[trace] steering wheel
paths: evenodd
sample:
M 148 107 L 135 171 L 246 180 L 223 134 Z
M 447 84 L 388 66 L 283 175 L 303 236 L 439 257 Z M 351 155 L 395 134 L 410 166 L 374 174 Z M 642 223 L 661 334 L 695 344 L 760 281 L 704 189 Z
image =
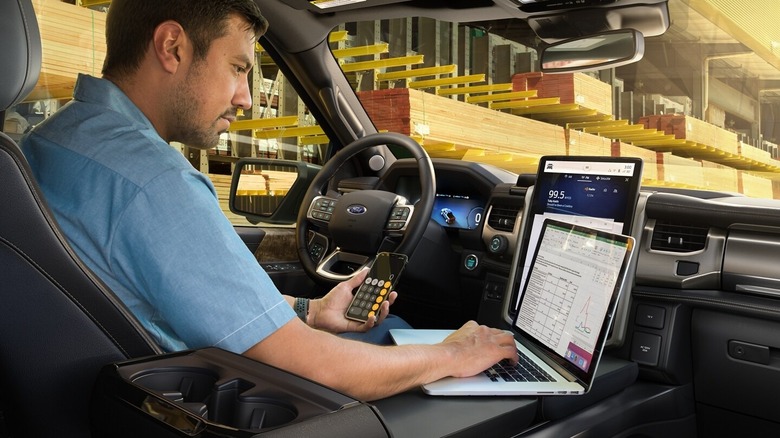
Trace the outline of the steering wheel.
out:
M 320 170 L 313 180 L 304 197 L 297 219 L 296 242 L 299 258 L 306 273 L 318 283 L 334 283 L 352 278 L 362 267 L 370 264 L 378 252 L 389 251 L 405 254 L 410 257 L 423 235 L 431 214 L 435 197 L 435 177 L 431 159 L 422 147 L 410 137 L 398 133 L 385 132 L 367 135 L 349 144 L 333 156 Z M 421 191 L 420 199 L 413 205 L 404 197 L 392 192 L 371 189 L 351 191 L 346 193 L 325 192 L 331 179 L 343 164 L 363 150 L 385 144 L 393 144 L 404 147 L 417 162 Z

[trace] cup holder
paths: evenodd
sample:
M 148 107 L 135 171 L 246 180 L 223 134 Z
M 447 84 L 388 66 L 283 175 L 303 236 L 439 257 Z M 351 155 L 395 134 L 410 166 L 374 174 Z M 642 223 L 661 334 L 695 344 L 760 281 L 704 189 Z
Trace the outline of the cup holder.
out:
M 239 378 L 235 378 L 216 385 L 209 401 L 209 410 L 212 421 L 242 429 L 260 429 L 281 426 L 294 420 L 298 417 L 298 412 L 294 405 L 275 396 L 270 396 L 256 391 L 251 394 L 247 393 L 255 388 L 255 384 Z
M 295 420 L 297 416 L 297 411 L 293 406 L 277 399 L 272 399 L 260 397 L 244 397 L 236 400 L 233 418 L 228 424 L 241 429 L 261 429 L 271 427 L 277 427 Z
M 280 369 L 225 350 L 210 347 L 130 360 L 104 366 L 97 379 L 90 404 L 90 420 L 93 438 L 131 438 L 149 436 L 164 436 L 172 438 L 212 437 L 309 436 L 315 433 L 320 436 L 336 437 L 349 436 L 386 437 L 390 434 L 379 413 L 374 407 L 323 386 Z
M 209 398 L 218 379 L 217 375 L 208 370 L 200 368 L 172 367 L 174 368 L 154 369 L 147 370 L 133 377 L 131 381 L 140 386 L 156 392 L 164 398 L 179 405 L 200 417 L 208 419 L 208 408 L 206 402 Z
M 261 429 L 281 426 L 298 418 L 298 412 L 292 403 L 282 400 L 277 397 L 255 393 L 247 395 L 247 391 L 253 390 L 255 384 L 239 378 L 221 382 L 216 374 L 206 369 L 173 367 L 167 368 L 146 370 L 134 376 L 131 381 L 140 386 L 153 391 L 164 398 L 179 405 L 202 418 L 237 429 Z

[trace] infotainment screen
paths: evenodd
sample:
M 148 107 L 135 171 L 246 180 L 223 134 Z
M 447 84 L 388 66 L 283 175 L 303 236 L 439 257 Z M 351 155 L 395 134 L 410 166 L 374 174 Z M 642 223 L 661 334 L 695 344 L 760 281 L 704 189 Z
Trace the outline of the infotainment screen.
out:
M 545 156 L 540 160 L 536 181 L 534 185 L 528 213 L 524 215 L 526 221 L 519 254 L 519 264 L 515 270 L 510 311 L 512 315 L 516 314 L 520 291 L 526 279 L 530 261 L 526 256 L 529 248 L 535 248 L 544 218 L 550 218 L 626 235 L 631 233 L 632 222 L 638 199 L 642 172 L 642 162 L 640 158 L 622 157 Z

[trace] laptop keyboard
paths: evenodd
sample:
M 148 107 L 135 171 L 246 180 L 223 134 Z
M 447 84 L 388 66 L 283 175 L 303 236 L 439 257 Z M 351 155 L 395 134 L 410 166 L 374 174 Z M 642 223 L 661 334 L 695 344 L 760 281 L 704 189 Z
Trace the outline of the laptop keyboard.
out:
M 519 359 L 517 364 L 513 365 L 507 360 L 503 360 L 484 371 L 485 375 L 495 382 L 501 381 L 514 382 L 553 382 L 556 380 L 545 371 L 532 362 L 526 355 L 519 351 L 518 352 Z

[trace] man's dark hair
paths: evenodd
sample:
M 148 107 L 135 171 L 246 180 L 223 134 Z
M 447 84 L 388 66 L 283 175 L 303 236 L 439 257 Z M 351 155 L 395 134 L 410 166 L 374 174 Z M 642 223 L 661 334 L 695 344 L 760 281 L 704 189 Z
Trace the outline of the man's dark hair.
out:
M 242 17 L 248 22 L 247 29 L 253 29 L 257 38 L 265 32 L 268 24 L 253 0 L 113 0 L 109 8 L 106 24 L 106 33 L 107 53 L 103 68 L 103 74 L 118 77 L 132 73 L 138 68 L 152 38 L 155 28 L 164 21 L 173 20 L 180 23 L 193 43 L 195 61 L 204 59 L 212 42 L 227 33 L 226 22 L 233 14 Z

